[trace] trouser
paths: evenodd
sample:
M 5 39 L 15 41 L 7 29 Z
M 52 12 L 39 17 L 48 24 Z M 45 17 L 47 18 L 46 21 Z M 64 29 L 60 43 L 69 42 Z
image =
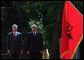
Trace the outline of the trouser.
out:
M 14 52 L 10 55 L 12 55 L 12 59 L 20 59 L 20 54 L 16 52 Z
M 42 59 L 42 54 L 34 52 L 31 52 L 30 55 L 30 59 Z

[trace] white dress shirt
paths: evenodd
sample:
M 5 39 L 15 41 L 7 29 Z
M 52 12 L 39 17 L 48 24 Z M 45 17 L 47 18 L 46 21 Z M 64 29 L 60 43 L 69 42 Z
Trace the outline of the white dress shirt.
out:
M 36 36 L 36 32 L 37 31 L 33 32 L 33 36 L 34 34 L 35 33 Z
M 14 34 L 15 33 L 16 38 L 17 36 L 17 31 L 15 32 L 13 32 L 13 36 Z

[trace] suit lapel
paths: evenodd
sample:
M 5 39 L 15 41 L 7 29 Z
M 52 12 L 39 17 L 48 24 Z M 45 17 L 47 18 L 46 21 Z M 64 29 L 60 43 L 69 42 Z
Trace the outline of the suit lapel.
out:
M 17 40 L 18 34 L 17 32 L 16 40 Z M 12 38 L 14 39 L 13 35 L 13 31 L 12 34 Z
M 12 31 L 11 36 L 13 39 L 13 33 Z

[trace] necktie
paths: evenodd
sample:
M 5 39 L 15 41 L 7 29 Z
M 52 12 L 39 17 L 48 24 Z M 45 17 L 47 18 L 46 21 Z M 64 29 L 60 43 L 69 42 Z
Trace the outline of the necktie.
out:
M 33 32 L 33 35 L 35 35 L 35 32 Z
M 16 36 L 14 31 L 14 36 L 13 34 L 14 40 L 16 40 Z

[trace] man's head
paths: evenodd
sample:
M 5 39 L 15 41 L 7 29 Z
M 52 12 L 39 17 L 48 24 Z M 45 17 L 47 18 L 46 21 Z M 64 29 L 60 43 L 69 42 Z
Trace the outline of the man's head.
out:
M 12 27 L 13 32 L 16 32 L 18 28 L 19 27 L 15 24 L 13 24 Z
M 37 29 L 37 26 L 35 24 L 31 26 L 32 33 L 33 31 L 34 33 Z

